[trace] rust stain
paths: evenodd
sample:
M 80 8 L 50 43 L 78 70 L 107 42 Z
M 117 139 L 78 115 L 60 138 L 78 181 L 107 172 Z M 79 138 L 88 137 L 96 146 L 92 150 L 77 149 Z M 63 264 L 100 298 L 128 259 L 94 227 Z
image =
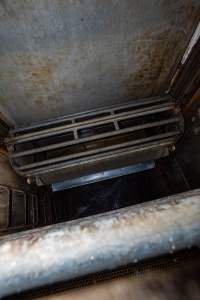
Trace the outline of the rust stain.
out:
M 43 107 L 44 105 L 45 97 L 39 96 L 35 101 L 36 105 L 39 107 Z
M 156 84 L 160 74 L 164 58 L 166 46 L 167 41 L 169 37 L 169 31 L 165 31 L 156 36 L 149 32 L 144 33 L 138 41 L 133 41 L 131 46 L 135 63 L 142 66 L 135 72 L 129 75 L 129 76 L 124 83 L 125 84 L 128 98 L 132 97 L 137 98 L 141 97 L 145 94 L 147 96 L 152 96 L 154 93 L 154 88 Z
M 189 22 L 194 23 L 195 18 L 196 19 L 199 19 L 200 11 L 200 6 L 198 10 L 197 8 L 192 2 L 188 0 L 189 1 L 184 1 L 182 4 L 182 5 L 179 10 L 181 15 L 185 17 Z
M 137 72 L 130 74 L 124 83 L 125 83 L 128 98 L 136 98 L 152 96 L 162 93 L 168 89 L 171 80 L 178 64 L 185 50 L 186 45 L 190 38 L 187 33 L 198 23 L 200 12 L 200 7 L 198 10 L 196 5 L 191 3 L 191 1 L 184 1 L 182 4 L 178 5 L 173 1 L 167 1 L 163 9 L 166 19 L 170 20 L 171 25 L 169 30 L 164 31 L 155 36 L 155 32 L 148 31 L 142 34 L 139 41 L 133 41 L 131 46 L 135 63 L 139 62 L 141 66 Z M 179 17 L 178 19 L 174 20 L 173 16 L 170 12 L 169 7 L 174 7 Z
M 17 74 L 9 74 L 9 81 L 13 76 L 12 80 L 17 80 L 18 81 L 25 80 L 26 85 L 24 87 L 25 90 L 24 93 L 28 99 L 34 97 L 35 105 L 40 107 L 44 109 L 46 107 L 48 110 L 48 102 L 52 109 L 55 109 L 58 104 L 62 104 L 60 97 L 65 87 L 63 81 L 56 81 L 56 77 L 59 65 L 62 61 L 66 59 L 67 49 L 60 49 L 54 56 L 48 57 L 33 55 L 21 54 L 17 56 L 17 64 L 19 69 L 23 71 L 19 79 Z M 71 89 L 73 93 L 73 90 L 77 87 L 72 87 Z M 61 103 L 58 102 L 61 101 Z
M 18 118 L 17 123 L 26 122 L 30 116 L 30 122 L 36 119 L 43 121 L 43 114 L 46 119 L 58 116 L 74 110 L 84 110 L 84 103 L 91 109 L 104 102 L 99 99 L 102 92 L 105 103 L 111 101 L 124 101 L 162 94 L 167 90 L 178 60 L 184 50 L 196 21 L 199 17 L 200 11 L 195 3 L 189 0 L 181 1 L 175 1 L 169 0 L 162 3 L 158 10 L 162 15 L 163 21 L 143 32 L 145 27 L 134 28 L 128 37 L 121 48 L 113 47 L 120 59 L 111 61 L 111 67 L 107 68 L 109 64 L 106 54 L 110 52 L 110 44 L 104 43 L 107 48 L 103 49 L 98 40 L 98 31 L 96 37 L 91 40 L 91 45 L 89 39 L 93 35 L 87 35 L 74 43 L 65 42 L 62 37 L 61 48 L 50 41 L 54 36 L 46 36 L 50 47 L 46 50 L 46 44 L 41 42 L 40 47 L 32 48 L 28 51 L 20 46 L 20 40 L 8 51 L 3 51 L 7 62 L 3 63 L 6 67 L 0 75 L 2 82 L 2 89 L 0 103 L 13 118 Z M 13 6 L 4 0 L 0 2 L 1 7 L 5 15 L 12 14 L 11 10 Z M 36 7 L 31 1 L 27 6 L 30 11 Z M 88 69 L 88 75 L 90 70 L 95 73 L 93 81 L 92 75 L 84 76 Z M 32 42 L 32 35 L 28 36 L 28 27 L 27 29 L 27 41 Z M 20 106 L 25 106 L 20 113 L 15 113 Z M 67 5 L 61 3 L 57 6 L 66 9 Z M 78 37 L 79 30 L 76 35 L 71 36 L 72 40 Z M 91 104 L 85 98 L 94 98 L 94 101 L 90 100 Z M 113 88 L 111 87 L 108 75 L 113 83 Z M 134 34 L 137 40 L 133 40 L 129 43 Z M 33 107 L 32 116 L 28 112 Z M 32 29 L 30 33 L 34 33 L 34 39 L 36 33 Z M 12 90 L 8 88 L 12 81 Z M 81 14 L 81 22 L 84 15 Z M 105 37 L 102 35 L 102 43 Z M 40 113 L 36 108 L 40 107 Z M 59 34 L 57 37 L 59 42 Z
M 9 1 L 3 0 L 0 1 L 0 6 L 2 6 L 2 9 L 4 13 L 5 14 L 10 17 L 16 17 L 16 13 L 14 9 L 13 10 L 12 5 L 11 5 L 7 2 Z
M 36 235 L 32 234 L 34 235 L 30 235 L 27 239 L 28 245 L 28 247 L 31 247 L 39 241 L 40 237 L 35 234 Z
M 195 107 L 199 104 L 200 100 L 200 87 L 195 93 L 187 105 L 183 108 L 183 112 L 186 117 L 188 117 Z
M 44 79 L 48 79 L 51 74 L 52 71 L 51 70 L 50 66 L 47 65 L 47 66 L 40 67 L 32 72 L 32 74 L 33 78 Z
M 33 86 L 38 87 L 39 87 L 41 84 L 43 88 L 46 88 L 51 84 L 52 80 L 53 72 L 55 72 L 56 67 L 54 63 L 51 60 L 50 62 L 46 61 L 48 62 L 43 62 L 43 65 L 41 66 L 33 66 L 33 68 L 31 70 L 31 76 L 29 80 L 32 82 Z

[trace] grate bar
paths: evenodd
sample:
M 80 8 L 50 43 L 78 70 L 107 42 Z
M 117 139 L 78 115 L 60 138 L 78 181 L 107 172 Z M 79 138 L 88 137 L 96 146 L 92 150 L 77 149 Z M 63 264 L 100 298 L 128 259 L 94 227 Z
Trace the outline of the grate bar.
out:
M 12 131 L 6 142 L 8 147 L 11 164 L 18 174 L 27 177 L 32 177 L 30 181 L 35 180 L 38 185 L 50 184 L 79 177 L 88 176 L 108 171 L 112 169 L 118 169 L 147 161 L 154 160 L 167 155 L 169 149 L 178 139 L 182 132 L 183 118 L 177 106 L 177 104 L 170 96 L 160 98 L 154 98 L 138 100 L 136 102 L 121 106 L 114 106 L 104 109 L 62 118 L 31 127 Z
M 55 144 L 25 151 L 11 154 L 11 158 L 18 158 L 24 156 L 30 155 L 46 151 L 48 151 L 63 147 L 70 146 L 78 144 L 97 140 L 122 134 L 124 134 L 139 130 L 156 127 L 157 126 L 165 125 L 181 121 L 180 117 L 174 117 L 174 118 L 163 120 L 158 122 L 154 122 L 136 126 L 133 126 L 126 129 L 118 129 L 115 131 L 102 134 L 95 135 L 87 138 L 84 138 L 78 139 L 77 132 L 73 135 L 77 136 L 74 141 L 69 141 Z
M 115 120 L 119 121 L 128 119 L 134 117 L 146 116 L 150 114 L 153 114 L 175 109 L 175 103 L 174 103 L 170 101 L 170 102 L 162 104 L 163 105 L 156 105 L 149 107 L 147 107 L 133 111 L 120 113 L 115 116 L 113 115 L 108 116 L 97 119 L 93 119 L 88 121 L 83 121 L 79 123 L 73 123 L 69 125 L 61 126 L 53 128 L 41 130 L 41 131 L 14 137 L 9 137 L 6 141 L 8 145 L 13 143 L 17 144 L 18 143 L 23 143 L 48 137 L 69 132 L 73 129 L 75 128 L 77 129 L 88 128 L 92 125 L 102 125 L 107 124 L 114 121 Z
M 72 122 L 76 120 L 88 116 L 93 117 L 91 116 L 101 115 L 102 113 L 107 114 L 105 113 L 109 114 L 110 110 L 114 113 L 116 109 L 117 110 L 136 107 L 139 106 L 149 104 L 147 105 L 152 104 L 165 102 L 169 100 L 173 100 L 168 96 L 166 96 L 161 98 L 155 97 L 150 98 L 146 99 L 142 99 L 135 101 L 126 103 L 126 104 L 118 106 L 117 109 L 116 108 L 116 106 L 112 106 L 105 108 L 101 108 L 96 110 L 85 112 L 70 116 L 57 118 L 52 120 L 47 121 L 39 124 L 34 124 L 30 126 L 23 128 L 25 127 L 14 129 L 13 128 L 10 132 L 12 136 L 15 135 L 29 131 L 32 131 L 49 126 L 55 126 L 60 123 L 67 122 L 65 123 L 69 122 L 74 123 Z
M 113 150 L 120 148 L 136 145 L 140 143 L 143 143 L 152 141 L 164 138 L 171 136 L 176 136 L 178 133 L 178 131 L 175 131 L 164 134 L 158 135 L 157 135 L 141 139 L 135 140 L 131 142 L 124 143 L 111 146 L 105 147 L 98 149 L 86 151 L 82 153 L 78 153 L 70 155 L 64 156 L 57 158 L 47 160 L 35 163 L 24 165 L 20 167 L 16 168 L 16 169 L 20 171 L 38 167 L 48 164 L 51 164 L 62 161 L 69 161 L 73 159 L 87 156 Z

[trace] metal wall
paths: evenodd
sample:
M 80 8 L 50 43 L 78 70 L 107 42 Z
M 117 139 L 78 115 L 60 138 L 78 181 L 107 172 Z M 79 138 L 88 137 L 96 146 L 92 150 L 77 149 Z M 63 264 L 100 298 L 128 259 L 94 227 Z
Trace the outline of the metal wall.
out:
M 18 125 L 26 125 L 34 121 L 39 121 L 64 115 L 98 108 L 107 105 L 121 103 L 131 99 L 161 94 L 168 88 L 169 81 L 174 68 L 182 55 L 197 24 L 200 13 L 200 0 L 162 0 L 158 1 L 154 0 L 106 0 L 102 1 L 94 0 L 58 0 L 54 1 L 46 0 L 0 0 L 0 111 L 10 118 Z

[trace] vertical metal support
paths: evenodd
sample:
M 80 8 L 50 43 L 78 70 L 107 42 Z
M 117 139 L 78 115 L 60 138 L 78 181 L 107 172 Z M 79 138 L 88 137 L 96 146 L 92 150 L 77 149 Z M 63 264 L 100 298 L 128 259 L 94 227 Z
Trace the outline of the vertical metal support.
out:
M 9 208 L 10 194 L 9 189 L 2 187 L 0 187 L 0 229 L 4 229 L 8 227 L 9 225 Z
M 26 225 L 26 217 L 27 219 L 26 212 L 27 212 L 26 207 L 26 195 L 24 192 L 16 190 L 13 190 L 12 193 L 12 204 L 11 209 L 12 213 L 11 220 L 11 226 L 14 227 L 25 225 Z

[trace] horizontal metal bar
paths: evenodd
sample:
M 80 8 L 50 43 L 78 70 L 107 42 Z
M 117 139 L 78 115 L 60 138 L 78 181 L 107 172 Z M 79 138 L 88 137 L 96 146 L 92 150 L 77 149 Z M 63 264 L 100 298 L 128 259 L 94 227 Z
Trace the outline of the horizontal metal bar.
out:
M 150 142 L 145 144 L 141 144 L 134 146 L 134 143 L 130 142 L 125 143 L 126 147 L 125 146 L 120 148 L 105 152 L 105 151 L 100 152 L 95 155 L 96 154 L 93 154 L 89 156 L 76 159 L 69 161 L 62 161 L 59 163 L 55 164 L 51 164 L 47 166 L 39 168 L 33 169 L 28 170 L 28 171 L 21 172 L 17 171 L 22 175 L 27 176 L 35 176 L 39 174 L 43 174 L 56 171 L 59 170 L 78 166 L 82 165 L 96 162 L 100 160 L 105 159 L 109 160 L 114 158 L 118 159 L 120 155 L 129 154 L 134 154 L 136 153 L 154 149 L 162 148 L 166 148 L 173 144 L 176 140 L 177 136 L 177 132 L 171 132 L 171 135 L 165 133 L 165 137 L 169 137 L 168 139 L 164 139 L 160 140 L 159 137 L 161 135 L 157 135 L 155 140 L 153 142 L 151 138 L 152 137 L 146 138 Z
M 152 169 L 156 166 L 154 161 L 149 161 L 151 162 L 147 162 L 134 165 L 128 166 L 121 168 L 110 170 L 81 177 L 63 181 L 52 184 L 52 191 L 54 192 L 69 189 L 76 187 L 87 185 L 92 183 L 99 182 L 113 178 L 119 177 L 136 173 Z
M 97 215 L 87 218 L 20 233 L 14 234 L 0 239 L 0 264 L 1 268 L 0 277 L 0 297 L 5 297 L 20 292 L 72 279 L 89 274 L 112 269 L 132 263 L 136 263 L 150 258 L 162 255 L 186 248 L 200 245 L 200 190 L 185 193 L 107 213 L 102 215 Z
M 49 164 L 53 164 L 57 162 L 64 161 L 68 161 L 73 159 L 87 156 L 91 155 L 108 151 L 111 151 L 119 148 L 126 147 L 138 144 L 139 143 L 143 143 L 159 139 L 165 138 L 170 136 L 179 134 L 179 132 L 178 131 L 168 132 L 170 133 L 161 134 L 145 138 L 135 140 L 130 142 L 122 143 L 115 145 L 100 148 L 92 150 L 86 151 L 64 156 L 46 160 L 34 163 L 24 165 L 14 168 L 18 171 L 21 171 L 46 165 Z
M 115 116 L 111 115 L 106 117 L 103 117 L 98 119 L 94 119 L 86 121 L 83 121 L 79 123 L 74 123 L 70 125 L 61 126 L 53 128 L 41 130 L 42 131 L 22 135 L 13 137 L 7 139 L 6 142 L 8 145 L 13 143 L 17 144 L 40 139 L 60 134 L 66 133 L 72 131 L 72 129 L 76 128 L 77 130 L 79 129 L 97 125 L 106 124 L 107 121 L 109 123 L 115 120 L 123 120 L 127 118 L 143 116 L 169 110 L 175 108 L 175 103 L 171 102 L 169 102 L 161 105 L 155 105 L 151 107 L 147 107 L 139 109 L 134 111 L 121 113 Z
M 13 153 L 9 156 L 12 158 L 17 158 L 43 152 L 65 147 L 80 144 L 97 140 L 109 137 L 111 137 L 123 134 L 130 133 L 130 132 L 154 127 L 159 126 L 170 124 L 172 123 L 181 121 L 181 117 L 176 117 L 168 119 L 167 119 L 160 121 L 148 123 L 142 125 L 132 126 L 128 128 L 124 129 L 119 129 L 116 131 L 100 134 L 95 135 L 90 137 L 77 139 L 72 141 L 63 142 L 34 149 L 23 151 L 17 153 Z
M 42 123 L 33 124 L 33 125 L 26 127 L 18 128 L 10 131 L 11 135 L 14 134 L 18 134 L 26 130 L 32 130 L 36 129 L 41 128 L 44 126 L 52 126 L 58 124 L 62 122 L 66 122 L 71 121 L 71 122 L 76 119 L 89 116 L 89 117 L 97 114 L 104 113 L 110 113 L 110 110 L 114 111 L 117 110 L 135 107 L 142 105 L 145 105 L 155 103 L 170 101 L 174 100 L 168 95 L 161 98 L 155 97 L 142 99 L 138 100 L 130 101 L 123 105 L 117 105 L 119 106 L 113 105 L 108 107 L 100 108 L 96 110 L 89 111 L 73 115 L 66 116 L 46 121 Z

